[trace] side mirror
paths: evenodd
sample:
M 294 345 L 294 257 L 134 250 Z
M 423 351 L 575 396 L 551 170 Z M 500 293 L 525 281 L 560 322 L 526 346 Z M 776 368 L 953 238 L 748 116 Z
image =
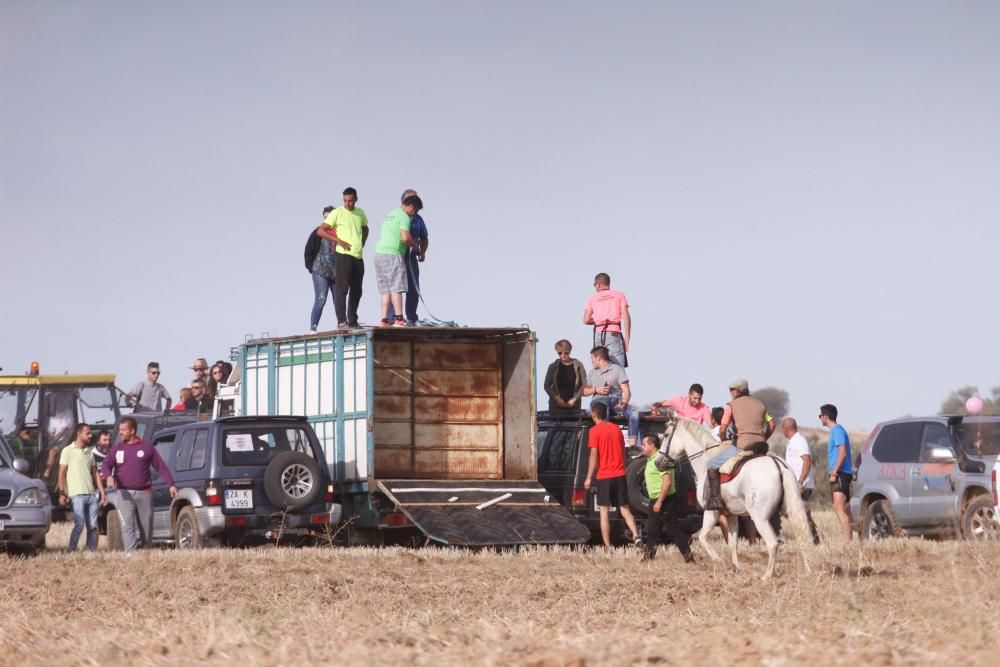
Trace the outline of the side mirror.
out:
M 13 462 L 13 467 L 15 471 L 23 475 L 28 475 L 30 471 L 31 467 L 28 461 L 22 458 L 16 458 Z
M 948 447 L 935 446 L 930 448 L 928 452 L 928 457 L 931 462 L 938 463 L 954 463 L 956 460 L 956 456 L 954 451 Z

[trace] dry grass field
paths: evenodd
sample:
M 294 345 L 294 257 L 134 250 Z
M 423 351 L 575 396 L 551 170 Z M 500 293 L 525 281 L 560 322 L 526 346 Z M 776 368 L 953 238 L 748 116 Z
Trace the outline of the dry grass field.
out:
M 7 665 L 377 664 L 598 665 L 640 664 L 793 665 L 997 664 L 1000 647 L 999 544 L 899 540 L 846 546 L 835 537 L 833 515 L 824 511 L 816 514 L 825 541 L 814 553 L 812 573 L 807 575 L 793 545 L 783 547 L 776 580 L 759 581 L 767 557 L 760 547 L 746 547 L 739 574 L 708 560 L 696 545 L 697 564 L 684 566 L 677 551 L 666 550 L 653 563 L 640 563 L 635 550 L 526 550 L 516 553 L 476 553 L 438 549 L 304 549 L 210 550 L 190 554 L 158 549 L 129 559 L 118 553 L 66 554 L 55 549 L 67 542 L 68 526 L 56 526 L 50 536 L 50 551 L 32 559 L 0 557 L 0 663 Z

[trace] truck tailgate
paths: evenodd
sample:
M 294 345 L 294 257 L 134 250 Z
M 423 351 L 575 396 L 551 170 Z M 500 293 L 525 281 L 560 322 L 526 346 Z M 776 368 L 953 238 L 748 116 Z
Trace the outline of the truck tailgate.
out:
M 589 529 L 581 524 L 537 482 L 503 480 L 473 481 L 409 480 L 380 480 L 377 486 L 414 525 L 435 542 L 455 546 L 519 545 L 524 544 L 575 544 L 587 542 L 590 538 Z

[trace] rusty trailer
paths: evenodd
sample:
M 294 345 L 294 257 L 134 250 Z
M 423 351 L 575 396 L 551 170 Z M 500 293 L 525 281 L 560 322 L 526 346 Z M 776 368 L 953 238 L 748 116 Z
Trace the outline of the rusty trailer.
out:
M 534 334 L 527 328 L 389 328 L 362 329 L 247 341 L 242 349 L 242 414 L 306 415 L 317 432 L 349 523 L 348 533 L 358 542 L 399 541 L 405 535 L 444 544 L 465 546 L 580 543 L 590 535 L 536 480 Z

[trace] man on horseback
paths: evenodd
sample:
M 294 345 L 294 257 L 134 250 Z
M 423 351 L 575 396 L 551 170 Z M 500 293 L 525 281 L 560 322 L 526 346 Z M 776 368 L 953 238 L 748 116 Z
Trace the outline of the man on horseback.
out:
M 707 477 L 709 489 L 709 497 L 705 505 L 705 510 L 720 511 L 725 508 L 721 495 L 721 486 L 719 469 L 730 459 L 741 455 L 746 451 L 762 454 L 767 452 L 767 439 L 773 434 L 775 427 L 774 419 L 768 412 L 764 403 L 750 395 L 748 381 L 744 379 L 739 379 L 730 384 L 730 390 L 733 400 L 725 406 L 720 426 L 720 433 L 725 433 L 730 424 L 734 425 L 735 434 L 734 439 L 709 461 L 707 467 Z

